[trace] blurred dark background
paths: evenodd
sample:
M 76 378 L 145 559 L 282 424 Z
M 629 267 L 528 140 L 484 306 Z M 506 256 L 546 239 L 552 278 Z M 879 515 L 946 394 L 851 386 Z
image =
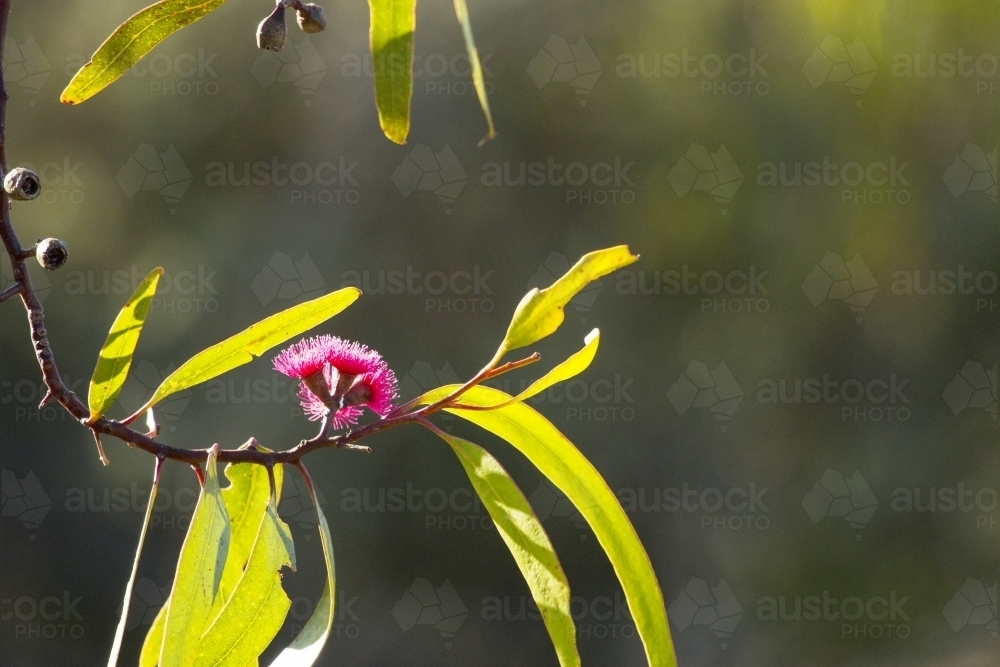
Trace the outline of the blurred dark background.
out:
M 660 577 L 682 666 L 981 666 L 997 664 L 998 488 L 996 325 L 1000 316 L 997 191 L 1000 7 L 996 2 L 472 2 L 470 7 L 500 137 L 479 149 L 484 130 L 451 2 L 419 4 L 411 142 L 396 147 L 381 135 L 373 102 L 366 3 L 327 5 L 328 31 L 306 38 L 293 27 L 281 57 L 256 50 L 252 32 L 271 6 L 264 0 L 235 0 L 165 42 L 105 92 L 78 108 L 57 103 L 62 87 L 116 25 L 146 4 L 140 0 L 15 2 L 5 56 L 9 92 L 8 159 L 40 171 L 44 197 L 12 208 L 22 241 L 55 235 L 69 244 L 71 261 L 58 273 L 36 272 L 60 369 L 81 395 L 110 322 L 132 288 L 155 265 L 167 269 L 117 414 L 136 408 L 171 369 L 205 346 L 291 304 L 346 284 L 361 284 L 367 295 L 321 329 L 380 349 L 400 377 L 404 396 L 473 374 L 491 355 L 526 288 L 548 283 L 585 251 L 626 242 L 643 259 L 577 297 L 560 332 L 539 346 L 547 368 L 578 348 L 590 328 L 601 327 L 603 347 L 588 373 L 533 403 L 589 456 L 624 502 Z M 373 437 L 373 455 L 328 450 L 309 458 L 334 534 L 340 595 L 338 621 L 320 665 L 555 665 L 544 627 L 525 607 L 529 592 L 483 509 L 467 505 L 468 480 L 444 444 L 413 428 Z M 88 434 L 55 407 L 39 412 L 40 380 L 19 304 L 0 306 L 0 666 L 102 665 L 106 659 L 148 492 L 153 460 L 116 442 L 106 443 L 112 466 L 101 467 Z M 643 665 L 644 655 L 606 557 L 563 499 L 509 446 L 451 418 L 438 423 L 491 449 L 512 472 L 544 520 L 572 583 L 584 665 Z M 313 433 L 268 357 L 177 397 L 158 410 L 164 440 L 181 447 L 237 446 L 251 436 L 280 450 Z M 131 664 L 168 587 L 197 486 L 189 469 L 169 465 L 142 564 L 122 664 Z M 288 484 L 281 510 L 296 535 L 300 569 L 284 579 L 295 605 L 280 639 L 291 639 L 322 591 L 322 559 L 302 487 Z M 511 391 L 540 372 L 535 367 L 511 379 Z

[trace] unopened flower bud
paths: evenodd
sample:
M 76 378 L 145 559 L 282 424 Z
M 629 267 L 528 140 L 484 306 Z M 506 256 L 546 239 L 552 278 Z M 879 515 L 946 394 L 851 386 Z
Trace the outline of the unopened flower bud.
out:
M 9 172 L 4 179 L 4 188 L 7 193 L 12 199 L 21 200 L 32 200 L 38 197 L 41 191 L 41 183 L 39 177 L 32 171 L 22 167 L 18 167 Z
M 325 12 L 321 6 L 312 3 L 301 5 L 297 12 L 297 21 L 298 25 L 303 32 L 310 33 L 315 33 L 323 31 L 326 26 L 326 21 Z
M 285 7 L 283 3 L 279 3 L 271 14 L 259 24 L 257 34 L 257 43 L 259 48 L 279 52 L 282 50 L 286 38 Z
M 54 271 L 62 267 L 66 262 L 68 258 L 68 249 L 64 242 L 58 239 L 52 238 L 47 238 L 38 242 L 36 249 L 36 259 L 43 268 Z

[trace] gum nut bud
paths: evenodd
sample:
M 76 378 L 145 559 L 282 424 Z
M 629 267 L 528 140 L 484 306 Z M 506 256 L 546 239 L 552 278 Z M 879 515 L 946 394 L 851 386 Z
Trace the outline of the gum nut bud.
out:
M 323 31 L 326 26 L 326 21 L 325 12 L 321 6 L 310 3 L 302 6 L 297 12 L 297 23 L 302 31 L 308 33 L 315 33 Z
M 12 199 L 28 201 L 38 197 L 41 191 L 41 183 L 39 177 L 32 171 L 22 167 L 17 167 L 7 174 L 4 180 L 4 189 Z
M 58 239 L 52 238 L 47 238 L 42 240 L 37 244 L 36 251 L 36 259 L 42 267 L 48 270 L 56 270 L 62 267 L 66 262 L 68 258 L 68 249 L 64 242 Z
M 259 48 L 279 52 L 282 50 L 286 38 L 285 7 L 282 3 L 275 7 L 273 12 L 259 24 L 257 34 L 257 43 Z

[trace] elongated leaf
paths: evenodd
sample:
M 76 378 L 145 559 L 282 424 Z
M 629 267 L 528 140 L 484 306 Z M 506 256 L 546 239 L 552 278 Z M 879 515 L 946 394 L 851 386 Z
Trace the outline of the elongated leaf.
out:
M 239 581 L 250 556 L 271 497 L 270 482 L 266 467 L 256 464 L 243 463 L 226 465 L 225 474 L 231 485 L 221 490 L 230 524 L 230 538 L 229 547 L 217 595 L 213 605 L 212 619 L 219 614 L 229 600 Z M 279 465 L 274 468 L 276 497 L 280 498 L 284 466 Z
M 311 617 L 295 640 L 275 658 L 269 667 L 311 667 L 317 660 L 329 637 L 334 620 L 336 593 L 335 564 L 331 537 L 327 521 L 318 501 L 317 495 L 311 481 L 306 478 L 312 501 L 317 513 L 319 533 L 327 569 L 327 579 L 323 593 Z
M 537 380 L 515 397 L 515 401 L 524 401 L 544 391 L 550 387 L 578 375 L 590 365 L 596 355 L 600 338 L 600 332 L 595 327 L 585 338 L 585 346 Z
M 156 268 L 147 275 L 120 311 L 114 322 L 102 348 L 90 383 L 88 401 L 91 414 L 87 424 L 92 424 L 105 414 L 115 401 L 127 377 L 134 352 L 157 287 L 158 281 L 163 272 L 163 268 Z
M 61 95 L 61 103 L 78 104 L 90 98 L 112 83 L 170 34 L 200 19 L 223 4 L 226 0 L 161 0 L 135 14 L 115 30 L 93 55 L 91 61 L 78 71 Z
M 147 404 L 135 412 L 137 416 L 168 396 L 214 378 L 226 372 L 251 361 L 269 349 L 309 330 L 344 310 L 360 296 L 361 292 L 357 288 L 348 287 L 307 302 L 294 306 L 254 324 L 242 332 L 197 354 L 182 365 L 163 381 Z
M 134 584 L 137 574 L 141 554 L 150 521 L 153 508 L 157 493 L 162 463 L 162 459 L 157 459 L 148 504 L 140 534 L 133 566 L 129 580 L 127 584 L 124 598 L 122 614 L 117 629 L 107 667 L 116 667 L 127 624 L 127 620 Z
M 527 583 L 554 645 L 560 664 L 564 667 L 578 667 L 581 663 L 576 644 L 575 626 L 571 613 L 569 584 L 551 543 L 543 527 L 520 489 L 498 461 L 478 445 L 433 428 L 435 433 L 449 444 L 459 459 L 476 491 L 493 520 L 502 538 L 510 550 Z
M 294 553 L 288 528 L 277 516 L 275 503 L 271 501 L 266 506 L 246 568 L 221 613 L 201 638 L 194 662 L 194 667 L 244 667 L 248 664 L 256 664 L 256 659 L 264 651 L 281 628 L 291 604 L 290 600 L 282 588 L 280 571 L 283 566 L 293 566 Z
M 503 438 L 520 451 L 558 488 L 564 493 L 586 519 L 609 558 L 620 581 L 638 632 L 644 644 L 650 667 L 676 667 L 676 659 L 669 631 L 662 595 L 650 561 L 634 529 L 614 494 L 599 473 L 565 436 L 543 416 L 524 403 L 516 402 L 493 411 L 448 409 L 453 413 Z M 511 398 L 507 393 L 478 385 L 463 395 L 461 402 L 479 406 L 497 405 Z M 421 403 L 431 403 L 446 396 L 459 385 L 452 385 L 436 389 L 419 398 Z
M 157 667 L 163 643 L 163 632 L 169 607 L 169 597 L 157 614 L 144 640 L 140 655 L 139 663 L 139 667 Z
M 259 525 L 270 499 L 270 483 L 265 467 L 254 464 L 228 464 L 224 472 L 231 485 L 222 489 L 221 493 L 230 523 L 230 543 L 223 572 L 210 616 L 214 621 L 234 591 L 251 553 Z M 169 603 L 169 596 L 147 633 L 140 656 L 139 667 L 157 667 L 163 635 L 163 628 Z M 283 482 L 283 465 L 274 467 L 276 497 L 280 499 Z M 260 451 L 270 451 L 258 445 Z
M 413 34 L 415 27 L 415 0 L 369 0 L 370 10 L 370 44 L 375 70 L 374 78 L 375 96 L 380 125 L 386 137 L 397 144 L 405 144 L 410 126 L 410 106 L 412 94 Z
M 217 444 L 210 451 L 205 471 L 205 482 L 180 554 L 175 578 L 170 596 L 164 630 L 164 639 L 159 662 L 160 667 L 187 667 L 193 664 L 195 653 L 201 636 L 207 628 L 222 574 L 230 538 L 229 521 L 220 491 L 216 461 L 218 450 Z
M 456 15 L 462 27 L 465 43 L 469 57 L 472 77 L 477 94 L 487 125 L 487 134 L 480 145 L 496 136 L 496 132 L 491 113 L 480 60 L 473 36 L 466 0 L 454 0 Z
M 618 246 L 589 253 L 583 256 L 568 272 L 549 287 L 541 290 L 534 288 L 526 294 L 516 309 L 501 349 L 505 352 L 532 344 L 556 331 L 563 321 L 565 305 L 590 282 L 600 277 L 638 260 L 638 256 L 632 255 L 626 246 Z

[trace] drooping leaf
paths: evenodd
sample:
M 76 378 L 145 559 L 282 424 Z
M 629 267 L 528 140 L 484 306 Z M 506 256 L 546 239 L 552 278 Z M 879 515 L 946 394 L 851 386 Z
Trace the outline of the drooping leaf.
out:
M 163 269 L 158 267 L 147 275 L 120 311 L 113 324 L 100 353 L 89 387 L 88 403 L 91 414 L 87 424 L 92 424 L 105 414 L 115 401 L 127 377 L 135 349 L 137 344 Z
M 532 344 L 556 331 L 564 319 L 564 309 L 567 303 L 589 283 L 609 273 L 638 260 L 638 256 L 632 255 L 626 246 L 619 246 L 591 252 L 585 255 L 563 276 L 550 286 L 544 289 L 534 288 L 525 295 L 517 307 L 505 338 L 500 349 L 505 352 Z
M 650 667 L 676 667 L 676 659 L 670 635 L 661 591 L 649 559 L 633 527 L 614 494 L 596 469 L 556 427 L 534 409 L 520 402 L 515 402 L 490 411 L 452 409 L 448 411 L 480 426 L 506 440 L 525 455 L 574 505 L 589 524 L 610 560 L 621 584 L 639 635 L 643 642 Z M 504 392 L 484 386 L 476 386 L 462 396 L 461 402 L 476 406 L 498 405 L 513 398 Z M 434 389 L 420 398 L 421 403 L 433 403 L 457 389 L 457 384 Z
M 309 330 L 344 310 L 360 296 L 361 292 L 357 288 L 349 287 L 292 307 L 258 322 L 240 333 L 197 354 L 179 367 L 161 383 L 148 403 L 135 412 L 137 416 L 166 397 L 212 379 L 228 371 L 247 363 L 260 356 L 269 349 Z
M 487 134 L 480 144 L 482 144 L 496 136 L 496 132 L 491 113 L 481 65 L 471 26 L 466 0 L 454 0 L 456 15 L 461 25 L 471 67 L 471 74 L 479 102 L 483 111 L 487 126 Z
M 157 614 L 147 633 L 141 650 L 139 662 L 139 667 L 157 667 L 163 643 L 163 632 L 169 607 L 169 597 Z
M 317 495 L 310 479 L 305 477 L 312 501 L 317 513 L 317 522 L 327 570 L 327 579 L 323 593 L 313 613 L 295 640 L 275 658 L 269 667 L 310 667 L 315 663 L 329 638 L 334 619 L 336 595 L 335 563 L 330 532 L 325 516 L 319 504 Z
M 230 534 L 228 517 L 220 489 L 216 462 L 219 448 L 217 444 L 211 449 L 205 468 L 205 481 L 180 553 L 175 577 L 167 607 L 163 644 L 159 663 L 160 667 L 187 667 L 192 666 L 200 638 L 208 626 L 228 550 Z
M 221 490 L 230 524 L 230 538 L 229 547 L 217 595 L 213 605 L 213 620 L 229 600 L 238 583 L 250 556 L 271 497 L 270 482 L 266 467 L 250 463 L 228 464 L 224 473 L 231 485 Z M 274 469 L 276 497 L 280 498 L 284 466 L 276 465 Z M 295 566 L 294 559 L 290 566 Z
M 410 126 L 410 108 L 412 93 L 413 35 L 415 27 L 415 0 L 369 0 L 370 10 L 370 45 L 375 71 L 374 76 L 375 98 L 381 127 L 386 137 L 397 144 L 405 144 Z
M 82 67 L 75 75 L 61 95 L 61 102 L 68 104 L 78 104 L 90 98 L 112 83 L 164 39 L 174 32 L 200 19 L 223 4 L 226 0 L 161 0 L 136 13 L 116 29 L 92 56 L 91 61 Z
M 571 613 L 569 584 L 546 532 L 520 489 L 499 462 L 485 450 L 477 445 L 434 428 L 435 433 L 451 446 L 465 470 L 473 486 L 493 520 L 502 538 L 510 550 L 529 587 L 551 638 L 562 667 L 577 667 L 581 664 L 576 644 L 576 629 Z
M 141 554 L 151 517 L 157 493 L 162 463 L 162 459 L 157 459 L 155 464 L 154 475 L 147 508 L 140 533 L 138 544 L 131 574 L 126 587 L 121 618 L 118 625 L 108 663 L 108 667 L 116 667 L 127 624 L 127 620 L 134 584 L 137 574 Z
M 194 662 L 194 667 L 244 667 L 248 664 L 255 664 L 258 657 L 264 651 L 281 628 L 291 604 L 290 600 L 282 588 L 280 571 L 283 566 L 291 567 L 294 562 L 294 552 L 289 529 L 277 516 L 275 502 L 271 501 L 266 506 L 248 562 L 231 596 L 219 615 L 201 638 Z

